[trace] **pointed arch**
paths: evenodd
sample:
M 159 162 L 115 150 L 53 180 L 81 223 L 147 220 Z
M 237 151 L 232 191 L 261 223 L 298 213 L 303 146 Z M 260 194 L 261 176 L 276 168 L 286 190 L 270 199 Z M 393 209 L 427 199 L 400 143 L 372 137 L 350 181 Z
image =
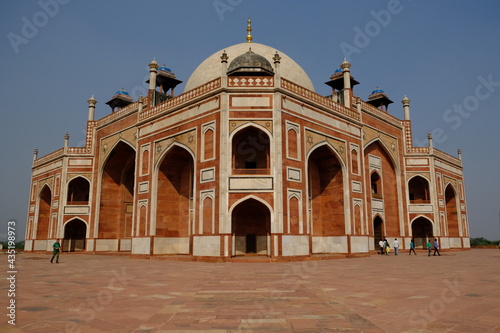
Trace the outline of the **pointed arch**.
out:
M 259 202 L 267 207 L 271 213 L 271 217 L 273 214 L 273 209 L 271 205 L 268 202 L 261 198 L 255 195 L 251 194 L 240 199 L 233 203 L 229 209 L 229 214 L 232 214 L 232 212 L 237 205 L 247 200 L 252 199 L 253 199 Z
M 157 175 L 158 169 L 162 162 L 172 149 L 177 148 L 175 147 L 181 148 L 187 151 L 191 156 L 193 160 L 197 159 L 195 154 L 191 149 L 191 148 L 183 143 L 176 141 L 174 141 L 165 149 L 157 159 L 154 166 L 155 176 Z
M 187 237 L 193 233 L 193 227 L 190 225 L 194 218 L 191 212 L 194 205 L 194 197 L 193 199 L 194 187 L 195 159 L 192 150 L 182 143 L 174 142 L 163 152 L 155 166 L 154 171 L 154 181 L 153 190 L 156 194 L 153 211 L 153 220 L 152 231 L 154 235 L 166 237 Z
M 231 158 L 232 174 L 269 174 L 272 167 L 271 164 L 271 141 L 272 135 L 266 128 L 254 123 L 248 123 L 239 127 L 230 134 L 231 150 Z
M 288 233 L 293 234 L 297 234 L 302 233 L 300 222 L 301 212 L 301 200 L 299 196 L 295 193 L 288 196 L 288 205 L 287 203 L 288 209 Z
M 66 221 L 63 225 L 64 235 L 62 244 L 63 246 L 63 251 L 73 252 L 78 251 L 82 251 L 86 249 L 86 239 L 88 236 L 88 223 L 84 220 L 78 217 L 74 217 Z
M 203 130 L 203 149 L 203 160 L 210 160 L 214 158 L 215 158 L 216 149 L 215 144 L 215 132 L 214 128 L 210 127 L 208 127 Z
M 291 126 L 287 128 L 287 137 L 286 135 L 287 140 L 286 144 L 287 150 L 287 157 L 290 158 L 295 159 L 299 159 L 299 133 L 298 129 L 294 126 Z
M 368 202 L 369 208 L 372 212 L 383 210 L 385 232 L 388 237 L 403 235 L 404 226 L 402 224 L 401 182 L 399 172 L 399 167 L 391 153 L 380 139 L 376 138 L 365 145 L 364 152 L 364 157 L 365 180 L 367 184 L 372 184 L 373 171 L 377 172 L 380 178 L 378 186 L 382 189 L 377 189 L 378 193 L 370 193 L 371 200 Z
M 408 180 L 408 194 L 409 200 L 411 204 L 426 204 L 430 203 L 430 183 L 428 179 L 423 176 L 419 175 L 415 175 Z
M 118 140 L 109 152 L 100 168 L 99 177 L 99 181 L 100 187 L 98 212 L 97 238 L 108 239 L 119 239 L 130 238 L 132 234 L 132 227 L 136 161 L 136 154 L 135 147 L 125 140 Z
M 115 142 L 112 147 L 111 147 L 107 149 L 102 161 L 102 162 L 99 168 L 99 172 L 102 173 L 104 167 L 110 158 L 114 149 L 120 144 L 123 144 L 129 146 L 134 152 L 136 151 L 136 147 L 128 141 L 121 138 Z
M 49 184 L 45 183 L 41 188 L 37 197 L 38 201 L 37 223 L 36 226 L 36 235 L 35 239 L 40 240 L 45 240 L 49 238 L 49 229 L 52 213 L 52 191 Z
M 64 229 L 66 225 L 70 222 L 77 220 L 81 221 L 82 222 L 86 225 L 87 229 L 89 226 L 89 222 L 84 219 L 85 218 L 77 217 L 71 217 L 71 218 L 64 222 L 63 223 L 63 229 Z M 86 238 L 88 235 L 89 234 L 86 234 Z
M 375 170 L 373 170 L 370 174 L 370 181 L 372 198 L 378 198 L 380 199 L 384 197 L 382 195 L 383 191 L 381 181 L 381 177 L 379 172 Z
M 448 237 L 460 237 L 458 205 L 457 191 L 451 182 L 448 182 L 445 188 L 444 194 L 445 196 L 445 203 L 446 217 L 448 229 Z
M 149 236 L 150 234 L 150 229 L 148 224 L 149 220 L 148 216 L 149 210 L 148 200 L 146 199 L 144 200 L 139 200 L 138 203 L 138 215 L 137 219 L 138 223 L 136 226 L 136 232 L 135 234 L 139 236 Z
M 201 223 L 202 223 L 201 233 L 206 234 L 215 234 L 215 227 L 214 223 L 215 217 L 214 215 L 215 211 L 214 206 L 215 202 L 215 198 L 210 194 L 204 196 L 202 200 L 202 219 Z
M 354 203 L 353 208 L 353 234 L 356 235 L 361 235 L 362 233 L 362 204 L 360 203 Z
M 53 193 L 52 185 L 47 182 L 46 182 L 41 186 L 39 188 L 37 194 L 37 196 L 40 196 L 41 192 L 45 190 L 44 189 L 46 186 L 50 192 Z
M 348 191 L 343 190 L 349 187 L 346 185 L 347 177 L 346 166 L 340 155 L 332 145 L 327 142 L 323 142 L 311 148 L 307 155 L 307 175 L 308 202 L 310 214 L 309 219 L 313 236 L 335 236 L 344 235 L 350 231 L 348 207 L 345 203 L 349 201 Z
M 430 241 L 432 244 L 432 240 L 434 237 L 434 222 L 427 217 L 423 215 L 419 215 L 412 219 L 410 223 L 412 234 L 412 238 L 414 241 L 415 248 L 426 248 L 427 241 Z
M 390 161 L 391 161 L 392 165 L 396 170 L 397 171 L 399 171 L 399 164 L 395 158 L 390 151 L 389 147 L 379 138 L 377 137 L 365 143 L 363 150 L 365 150 L 371 145 L 375 143 L 378 143 L 383 149 L 388 156 Z
M 66 205 L 88 205 L 89 201 L 90 193 L 90 182 L 85 176 L 77 175 L 67 182 L 67 190 Z
M 374 244 L 374 248 L 377 249 L 379 248 L 379 241 L 384 239 L 385 237 L 385 231 L 384 220 L 381 215 L 377 213 L 373 217 L 372 221 L 373 221 L 372 225 L 373 229 Z
M 259 198 L 252 195 L 241 199 L 232 205 L 230 210 L 231 222 L 231 230 L 233 241 L 233 247 L 232 251 L 233 255 L 242 255 L 254 253 L 260 255 L 270 255 L 271 241 L 270 234 L 272 210 L 268 203 Z
M 354 174 L 359 174 L 359 163 L 358 150 L 355 148 L 351 148 L 351 172 Z
M 327 141 L 323 141 L 323 142 L 318 143 L 311 147 L 308 152 L 306 158 L 307 159 L 309 159 L 311 154 L 317 149 L 323 147 L 321 146 L 325 146 L 328 147 L 338 160 L 342 168 L 342 173 L 346 173 L 347 169 L 347 165 L 342 157 L 342 155 L 331 143 Z

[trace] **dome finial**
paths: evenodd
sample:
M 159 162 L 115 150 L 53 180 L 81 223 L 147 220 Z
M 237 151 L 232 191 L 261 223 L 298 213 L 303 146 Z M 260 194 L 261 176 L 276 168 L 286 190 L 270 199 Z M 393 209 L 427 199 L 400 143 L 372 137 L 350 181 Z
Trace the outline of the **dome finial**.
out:
M 252 40 L 253 38 L 251 34 L 252 29 L 251 26 L 251 21 L 250 16 L 247 21 L 247 35 L 246 37 L 247 43 L 252 43 Z

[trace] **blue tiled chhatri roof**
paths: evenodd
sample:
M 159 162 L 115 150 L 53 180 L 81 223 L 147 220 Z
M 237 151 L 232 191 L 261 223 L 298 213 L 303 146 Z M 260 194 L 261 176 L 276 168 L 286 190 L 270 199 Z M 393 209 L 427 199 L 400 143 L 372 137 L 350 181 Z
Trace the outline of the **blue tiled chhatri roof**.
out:
M 164 66 L 160 67 L 157 69 L 161 71 L 162 70 L 166 71 L 171 72 L 171 69 Z
M 377 87 L 376 89 L 372 91 L 372 94 L 379 93 L 384 93 L 384 90 L 381 89 Z
M 116 95 L 121 94 L 129 96 L 129 93 L 122 89 L 118 91 L 114 94 Z

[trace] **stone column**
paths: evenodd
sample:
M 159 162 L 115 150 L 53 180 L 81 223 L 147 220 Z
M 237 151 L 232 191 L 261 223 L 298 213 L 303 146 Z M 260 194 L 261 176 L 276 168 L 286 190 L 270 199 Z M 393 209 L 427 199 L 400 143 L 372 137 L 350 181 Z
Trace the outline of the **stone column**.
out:
M 342 67 L 343 73 L 344 87 L 343 92 L 344 90 L 344 106 L 348 107 L 349 109 L 351 106 L 351 98 L 350 100 L 351 94 L 350 71 L 350 69 L 351 65 L 345 58 L 343 62 L 340 66 L 341 69 Z
M 227 86 L 227 70 L 228 56 L 225 50 L 224 50 L 220 58 L 221 60 L 221 86 L 224 88 L 228 87 Z
M 428 140 L 429 148 L 429 154 L 433 154 L 433 147 L 432 134 L 429 132 L 427 136 Z
M 95 106 L 97 103 L 97 99 L 96 101 L 93 95 L 92 95 L 90 99 L 87 101 L 89 105 L 88 112 L 88 121 L 92 121 L 94 120 L 95 112 Z
M 404 99 L 401 101 L 403 105 L 404 111 L 404 120 L 410 120 L 410 99 L 408 99 L 406 95 L 405 95 Z
M 280 70 L 280 62 L 281 58 L 278 52 L 276 52 L 273 58 L 274 63 L 275 67 L 275 74 L 274 78 L 275 82 L 275 87 L 280 87 L 281 83 L 280 84 L 281 79 Z
M 38 157 L 38 150 L 39 149 L 35 148 L 33 154 L 33 163 L 35 162 Z
M 157 70 L 159 67 L 159 66 L 156 60 L 154 58 L 153 61 L 147 65 L 150 67 L 150 72 L 149 70 L 150 75 L 149 84 L 149 89 L 151 90 L 155 90 L 156 88 L 156 80 Z
M 141 94 L 138 99 L 138 114 L 140 114 L 141 113 L 143 109 L 144 98 Z
M 64 153 L 67 153 L 69 140 L 70 136 L 69 135 L 67 131 L 64 137 Z

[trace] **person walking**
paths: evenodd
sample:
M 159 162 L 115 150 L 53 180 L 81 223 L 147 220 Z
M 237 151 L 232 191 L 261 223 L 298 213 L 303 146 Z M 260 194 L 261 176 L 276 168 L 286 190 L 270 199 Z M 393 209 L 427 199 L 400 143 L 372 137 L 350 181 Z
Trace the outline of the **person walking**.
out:
M 412 252 L 416 255 L 417 255 L 415 251 L 413 238 L 410 242 L 410 249 L 409 254 L 410 256 Z
M 384 246 L 385 254 L 388 255 L 389 255 L 390 251 L 390 247 L 387 239 L 384 239 Z
M 426 247 L 428 251 L 428 256 L 432 256 L 431 255 L 432 250 L 431 243 L 430 239 L 429 239 L 426 244 Z
M 398 255 L 398 251 L 399 245 L 397 238 L 395 238 L 393 242 L 393 244 L 394 252 L 396 256 Z
M 433 256 L 437 255 L 435 254 L 437 253 L 440 257 L 439 248 L 439 244 L 437 238 L 435 238 L 434 241 L 434 251 Z
M 384 247 L 384 242 L 381 238 L 379 242 L 380 254 L 382 255 L 384 254 L 384 250 L 385 246 Z
M 56 259 L 56 263 L 58 263 L 60 252 L 61 248 L 60 241 L 58 238 L 55 243 L 54 243 L 52 247 L 53 247 L 53 255 L 50 261 L 52 264 L 55 257 Z

